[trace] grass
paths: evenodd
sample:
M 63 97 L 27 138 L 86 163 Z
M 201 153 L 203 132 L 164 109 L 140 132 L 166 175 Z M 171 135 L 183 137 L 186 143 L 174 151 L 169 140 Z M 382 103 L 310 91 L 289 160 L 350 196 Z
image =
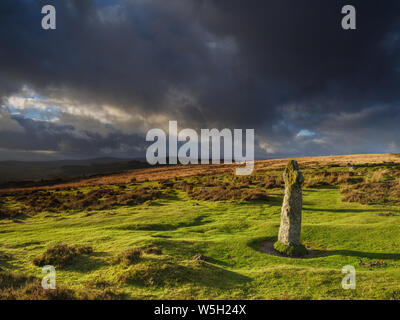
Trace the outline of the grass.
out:
M 302 244 L 294 245 L 286 245 L 278 241 L 274 243 L 274 249 L 283 254 L 288 256 L 295 257 L 301 257 L 306 255 L 307 254 L 307 250 Z
M 268 196 L 263 200 L 251 200 L 209 201 L 190 197 L 190 191 L 172 184 L 162 196 L 132 205 L 112 206 L 106 210 L 43 211 L 18 220 L 6 219 L 0 221 L 0 298 L 49 298 L 36 290 L 28 290 L 36 280 L 42 278 L 41 268 L 32 262 L 36 258 L 46 256 L 45 252 L 61 242 L 70 248 L 91 247 L 94 251 L 75 255 L 67 263 L 56 267 L 57 285 L 66 290 L 51 298 L 72 297 L 82 299 L 326 299 L 400 299 L 398 284 L 400 280 L 400 208 L 391 204 L 365 205 L 355 202 L 343 202 L 338 185 L 305 188 L 303 196 L 302 244 L 318 253 L 314 259 L 296 259 L 270 255 L 261 251 L 263 241 L 276 241 L 280 220 L 280 210 L 283 194 L 282 188 L 266 188 L 257 177 L 252 182 L 244 181 L 244 185 L 251 189 L 263 189 Z M 356 269 L 356 290 L 342 290 L 341 283 L 343 276 L 341 268 L 352 264 Z M 186 178 L 187 183 L 206 183 L 207 177 L 198 176 Z M 132 188 L 148 186 L 146 182 L 129 186 L 127 192 L 132 192 Z M 232 177 L 226 174 L 218 179 L 231 183 Z M 209 188 L 213 188 L 220 183 L 212 177 Z M 10 206 L 18 207 L 19 203 L 7 198 Z M 193 259 L 197 254 L 206 257 L 205 261 Z M 313 173 L 311 169 L 306 169 L 305 176 Z M 393 215 L 378 215 L 388 211 Z M 343 168 L 332 167 L 333 172 Z M 8 280 L 1 283 L 1 276 Z

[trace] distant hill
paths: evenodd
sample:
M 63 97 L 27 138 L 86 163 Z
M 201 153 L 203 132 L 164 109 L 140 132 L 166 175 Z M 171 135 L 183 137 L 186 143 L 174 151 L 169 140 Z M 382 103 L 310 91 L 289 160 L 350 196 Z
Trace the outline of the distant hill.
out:
M 70 160 L 48 161 L 0 161 L 0 184 L 5 184 L 11 182 L 38 182 L 42 180 L 65 180 L 78 177 L 108 174 L 116 173 L 139 168 L 145 168 L 149 166 L 145 161 L 134 159 L 102 158 L 85 160 Z
M 133 182 L 162 181 L 199 175 L 204 176 L 226 173 L 234 174 L 234 170 L 238 165 L 234 164 L 163 165 L 151 166 L 144 161 L 136 160 L 106 159 L 93 159 L 95 160 L 78 161 L 62 161 L 48 162 L 48 169 L 44 168 L 45 163 L 33 163 L 35 165 L 41 164 L 41 170 L 37 169 L 37 174 L 48 175 L 52 172 L 64 172 L 46 179 L 42 178 L 33 181 L 0 183 L 0 192 L 12 192 L 21 188 L 28 190 L 40 189 L 44 190 L 48 189 L 73 188 L 98 185 L 121 184 L 127 184 Z M 400 156 L 395 154 L 365 154 L 363 155 L 345 155 L 295 158 L 298 162 L 301 169 L 313 169 L 324 166 L 335 167 L 363 166 L 396 165 L 400 164 Z M 289 159 L 255 160 L 255 170 L 262 171 L 268 170 L 283 171 Z M 30 175 L 34 175 L 35 166 L 29 167 L 30 162 L 19 162 L 19 166 L 15 166 L 13 170 L 21 169 L 27 171 L 31 170 Z M 0 171 L 5 172 L 5 162 L 0 162 Z M 64 165 L 52 167 L 56 163 L 61 163 Z M 16 179 L 15 181 L 21 181 L 21 179 Z

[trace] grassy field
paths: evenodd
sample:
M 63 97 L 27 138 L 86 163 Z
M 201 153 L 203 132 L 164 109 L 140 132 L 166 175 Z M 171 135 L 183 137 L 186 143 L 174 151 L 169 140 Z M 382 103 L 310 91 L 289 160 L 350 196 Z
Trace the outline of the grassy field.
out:
M 83 183 L 54 188 L 31 190 L 3 190 L 1 194 L 0 229 L 0 299 L 51 298 L 110 299 L 400 299 L 400 215 L 398 190 L 400 173 L 400 158 L 394 155 L 367 156 L 298 159 L 306 181 L 303 196 L 302 242 L 315 254 L 311 259 L 297 259 L 278 256 L 264 252 L 263 244 L 277 240 L 283 192 L 281 171 L 287 160 L 258 163 L 253 176 L 240 178 L 234 176 L 225 166 L 219 171 L 212 167 L 209 172 L 197 171 L 175 179 L 164 175 L 158 177 L 148 168 L 150 177 L 134 179 L 135 170 L 126 174 L 127 178 L 109 183 Z M 50 294 L 41 291 L 37 282 L 43 277 L 42 268 L 32 262 L 58 243 L 74 246 L 89 246 L 93 249 L 86 254 L 75 253 L 72 258 L 56 266 L 58 291 Z M 341 284 L 343 277 L 341 268 L 350 264 L 356 268 L 356 290 L 343 290 Z M 136 177 L 142 177 L 146 171 L 141 169 Z

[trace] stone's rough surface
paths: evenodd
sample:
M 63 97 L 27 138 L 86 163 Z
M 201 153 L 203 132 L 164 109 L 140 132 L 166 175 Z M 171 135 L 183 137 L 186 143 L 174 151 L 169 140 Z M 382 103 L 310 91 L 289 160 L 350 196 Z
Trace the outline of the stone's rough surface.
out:
M 293 246 L 300 245 L 301 222 L 302 208 L 302 185 L 304 181 L 304 178 L 298 167 L 297 161 L 291 160 L 288 164 L 283 174 L 283 178 L 285 183 L 285 193 L 281 213 L 281 220 L 278 238 L 279 242 L 287 246 Z

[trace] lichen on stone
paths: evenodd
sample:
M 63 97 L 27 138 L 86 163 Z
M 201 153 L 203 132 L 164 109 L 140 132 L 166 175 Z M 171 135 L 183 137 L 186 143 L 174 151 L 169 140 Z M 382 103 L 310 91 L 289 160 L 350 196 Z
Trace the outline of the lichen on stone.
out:
M 304 178 L 298 166 L 297 161 L 291 159 L 284 170 L 283 177 L 285 184 L 285 194 L 281 211 L 281 221 L 278 238 L 278 241 L 285 246 L 295 246 L 300 245 L 301 219 L 302 213 L 302 185 L 304 181 Z
M 298 161 L 292 160 L 290 161 L 289 161 L 284 171 L 283 176 L 284 181 L 286 187 L 301 187 L 304 182 L 304 178 L 300 171 L 299 170 L 297 162 Z

